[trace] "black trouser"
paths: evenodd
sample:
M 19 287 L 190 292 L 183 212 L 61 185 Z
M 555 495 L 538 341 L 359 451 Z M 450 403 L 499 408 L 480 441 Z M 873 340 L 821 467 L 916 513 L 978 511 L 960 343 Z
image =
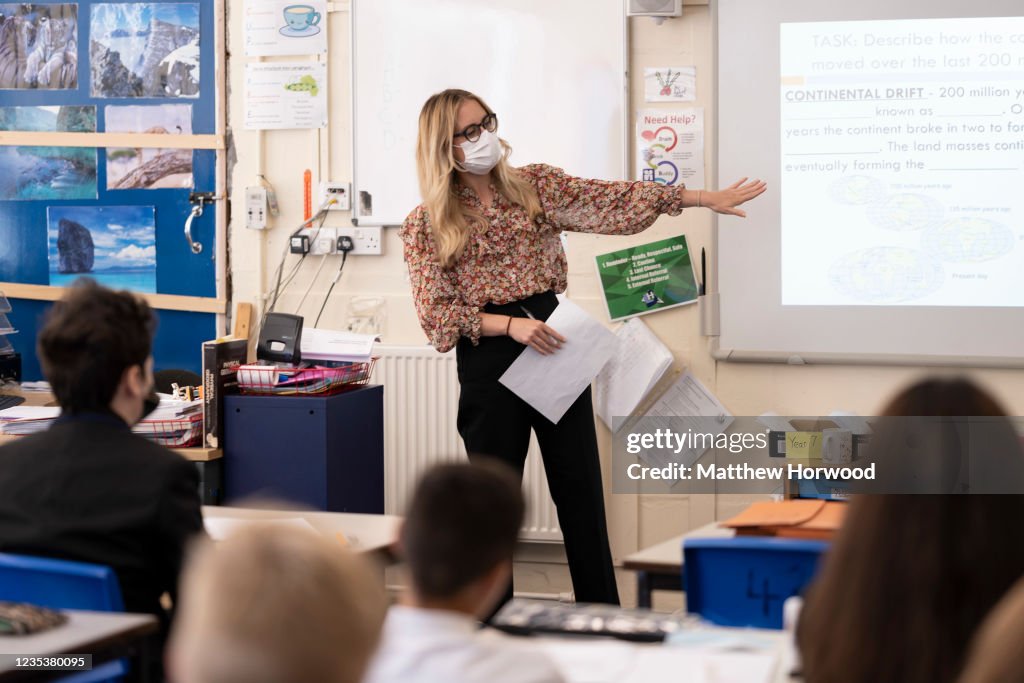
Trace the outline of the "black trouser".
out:
M 458 429 L 470 456 L 490 456 L 504 461 L 522 478 L 532 428 L 536 433 L 552 498 L 556 507 L 577 602 L 619 603 L 605 518 L 602 481 L 590 389 L 582 394 L 557 424 L 551 422 L 497 381 L 525 347 L 507 336 L 481 337 L 477 347 L 463 336 L 457 347 L 458 373 L 461 386 L 458 414 Z M 558 304 L 554 293 L 548 292 L 505 305 L 486 305 L 485 312 L 526 318 L 524 307 L 537 319 L 546 320 Z

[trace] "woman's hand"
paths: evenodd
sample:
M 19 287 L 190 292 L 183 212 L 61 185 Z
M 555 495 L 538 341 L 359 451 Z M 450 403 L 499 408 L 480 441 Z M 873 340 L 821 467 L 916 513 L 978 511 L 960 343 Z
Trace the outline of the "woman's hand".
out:
M 513 317 L 509 325 L 508 336 L 520 343 L 532 347 L 543 355 L 548 355 L 558 350 L 565 341 L 564 337 L 541 321 L 528 318 Z
M 717 213 L 746 217 L 745 211 L 734 208 L 748 201 L 755 198 L 764 192 L 766 188 L 766 183 L 759 180 L 747 182 L 748 178 L 743 178 L 730 186 L 721 191 L 701 191 L 701 205 L 708 208 Z

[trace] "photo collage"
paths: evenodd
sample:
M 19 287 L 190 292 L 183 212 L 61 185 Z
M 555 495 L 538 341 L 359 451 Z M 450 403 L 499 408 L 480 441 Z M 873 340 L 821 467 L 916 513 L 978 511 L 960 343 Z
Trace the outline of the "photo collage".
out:
M 0 3 L 0 131 L 44 133 L 114 133 L 160 135 L 192 135 L 193 102 L 200 97 L 200 2 L 83 2 L 54 4 Z M 187 149 L 141 147 L 107 148 L 68 146 L 25 146 L 0 144 L 0 202 L 47 202 L 46 221 L 50 286 L 66 286 L 82 275 L 109 286 L 147 293 L 156 293 L 156 200 L 148 202 L 126 191 L 194 189 L 193 152 Z M 88 45 L 80 45 L 79 35 L 88 30 Z M 79 73 L 88 74 L 89 84 L 80 83 Z M 86 60 L 89 68 L 80 73 L 79 61 Z M 49 97 L 53 104 L 38 104 Z

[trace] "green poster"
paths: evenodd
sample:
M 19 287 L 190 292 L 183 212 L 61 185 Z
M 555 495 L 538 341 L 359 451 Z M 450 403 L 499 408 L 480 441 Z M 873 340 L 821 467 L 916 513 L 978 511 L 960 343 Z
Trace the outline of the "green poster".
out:
M 648 313 L 695 302 L 698 292 L 685 235 L 674 237 L 596 256 L 596 263 L 610 319 L 615 320 Z

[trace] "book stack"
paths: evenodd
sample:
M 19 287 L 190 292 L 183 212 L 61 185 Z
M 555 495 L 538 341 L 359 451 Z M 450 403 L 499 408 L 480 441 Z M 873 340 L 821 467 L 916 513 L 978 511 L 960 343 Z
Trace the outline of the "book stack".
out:
M 202 343 L 203 418 L 203 445 L 208 448 L 224 448 L 223 404 L 225 395 L 238 393 L 238 368 L 246 363 L 248 354 L 248 339 L 220 339 Z
M 133 432 L 153 441 L 169 447 L 184 447 L 198 444 L 202 434 L 202 400 L 182 401 L 167 395 L 160 395 L 160 404 L 156 410 L 132 428 Z M 23 405 L 0 411 L 0 433 L 5 435 L 24 436 L 47 430 L 60 415 L 61 411 L 59 407 Z

